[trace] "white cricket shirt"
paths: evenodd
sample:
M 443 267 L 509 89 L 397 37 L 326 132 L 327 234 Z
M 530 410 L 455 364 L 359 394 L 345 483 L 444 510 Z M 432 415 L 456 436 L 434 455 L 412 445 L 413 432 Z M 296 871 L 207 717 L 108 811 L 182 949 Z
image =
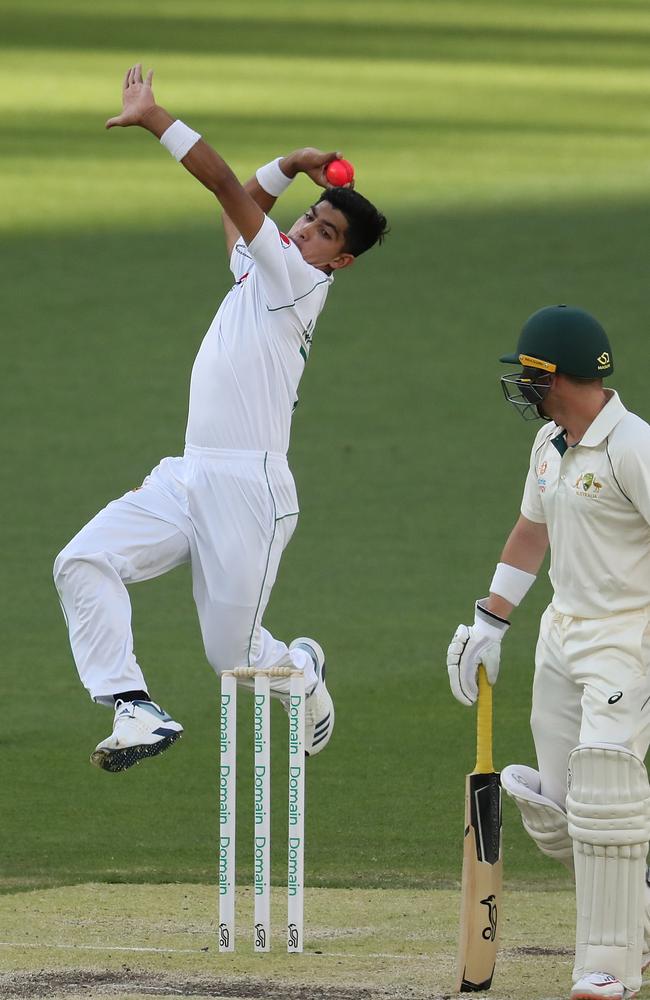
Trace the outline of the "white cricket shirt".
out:
M 286 454 L 289 444 L 291 416 L 297 402 L 297 388 L 309 353 L 316 320 L 323 307 L 332 278 L 305 261 L 294 243 L 280 231 L 270 218 L 265 217 L 261 228 L 248 246 L 240 238 L 233 248 L 230 264 L 236 282 L 223 301 L 203 340 L 194 363 L 191 379 L 186 444 L 201 448 L 264 451 Z
M 544 425 L 535 438 L 520 512 L 529 520 L 547 525 L 551 549 L 550 577 L 554 590 L 553 605 L 561 613 L 576 617 L 597 618 L 650 605 L 650 425 L 625 408 L 615 391 L 576 446 L 567 448 L 563 429 L 553 422 Z

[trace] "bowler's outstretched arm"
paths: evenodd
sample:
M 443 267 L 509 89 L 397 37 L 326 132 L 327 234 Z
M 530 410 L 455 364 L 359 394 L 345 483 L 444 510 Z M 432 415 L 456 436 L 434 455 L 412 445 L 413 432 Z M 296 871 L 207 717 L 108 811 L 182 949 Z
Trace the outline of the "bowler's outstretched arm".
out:
M 200 138 L 181 160 L 184 167 L 215 195 L 238 231 L 247 243 L 252 241 L 263 224 L 265 213 L 241 184 L 223 158 Z M 159 139 L 176 120 L 163 108 L 156 104 L 152 89 L 153 70 L 149 71 L 143 81 L 141 63 L 127 70 L 123 85 L 122 95 L 123 107 L 121 114 L 106 121 L 106 128 L 116 127 L 139 126 L 148 130 Z
M 223 209 L 223 218 L 228 254 L 240 234 L 247 244 L 252 241 L 262 225 L 265 216 L 277 199 L 262 187 L 255 176 L 243 186 L 222 157 L 205 140 L 199 139 L 181 159 L 183 166 L 217 197 Z M 124 79 L 122 93 L 123 108 L 121 114 L 106 121 L 106 128 L 136 126 L 144 127 L 159 139 L 176 120 L 163 108 L 156 103 L 152 88 L 153 70 L 149 71 L 143 80 L 141 63 L 128 69 Z M 336 152 L 326 152 L 310 147 L 297 150 L 280 160 L 279 168 L 290 181 L 300 172 L 304 172 L 318 185 L 324 188 L 331 186 L 326 180 L 325 171 L 328 164 L 340 155 Z

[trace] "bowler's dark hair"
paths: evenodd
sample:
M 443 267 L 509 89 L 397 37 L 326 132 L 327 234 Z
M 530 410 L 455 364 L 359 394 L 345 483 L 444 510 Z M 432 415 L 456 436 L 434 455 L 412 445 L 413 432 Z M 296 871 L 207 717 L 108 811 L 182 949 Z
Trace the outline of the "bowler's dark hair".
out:
M 327 201 L 344 215 L 348 223 L 348 228 L 345 240 L 345 251 L 356 257 L 372 247 L 376 243 L 381 243 L 389 230 L 386 218 L 371 202 L 353 189 L 341 187 L 335 187 L 326 190 L 318 201 Z

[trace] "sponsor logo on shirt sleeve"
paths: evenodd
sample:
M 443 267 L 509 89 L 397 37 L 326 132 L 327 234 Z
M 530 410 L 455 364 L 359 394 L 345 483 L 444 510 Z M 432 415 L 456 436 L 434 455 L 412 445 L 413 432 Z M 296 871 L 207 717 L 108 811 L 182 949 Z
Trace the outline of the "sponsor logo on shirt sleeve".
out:
M 541 464 L 538 471 L 538 486 L 541 493 L 545 492 L 547 484 L 545 476 L 548 466 L 546 459 Z

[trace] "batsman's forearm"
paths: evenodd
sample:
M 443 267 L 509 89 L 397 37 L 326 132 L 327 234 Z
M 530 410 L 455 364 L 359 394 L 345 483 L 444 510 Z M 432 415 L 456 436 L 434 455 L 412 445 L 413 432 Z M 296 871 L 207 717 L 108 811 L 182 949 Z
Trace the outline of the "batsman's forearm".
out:
M 546 524 L 529 521 L 522 514 L 510 534 L 502 552 L 500 562 L 505 567 L 497 567 L 496 580 L 500 571 L 510 567 L 520 570 L 524 576 L 524 583 L 517 599 L 518 604 L 541 568 L 549 544 Z M 516 605 L 512 603 L 499 593 L 491 592 L 485 604 L 486 609 L 502 618 L 509 619 L 512 611 Z M 521 588 L 517 579 L 515 590 Z M 525 574 L 531 574 L 527 581 Z M 501 576 L 501 584 L 505 583 Z M 510 595 L 509 590 L 503 592 Z
M 521 515 L 509 536 L 502 553 L 500 561 L 532 574 L 537 574 L 544 560 L 549 543 L 547 529 L 545 524 L 530 521 Z
M 509 622 L 514 606 L 509 601 L 497 594 L 491 593 L 486 600 L 480 602 L 485 609 L 503 619 Z

